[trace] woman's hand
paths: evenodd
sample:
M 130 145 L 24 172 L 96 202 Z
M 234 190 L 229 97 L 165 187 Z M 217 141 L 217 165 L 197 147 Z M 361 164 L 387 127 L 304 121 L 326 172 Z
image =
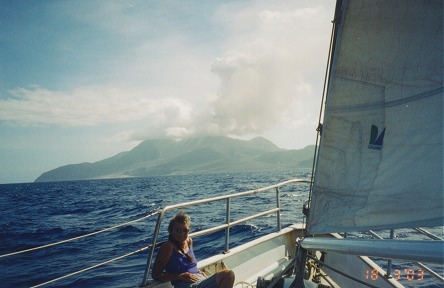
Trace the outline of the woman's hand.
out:
M 200 278 L 196 275 L 192 273 L 186 272 L 183 273 L 178 276 L 179 280 L 193 283 L 198 281 L 199 279 Z

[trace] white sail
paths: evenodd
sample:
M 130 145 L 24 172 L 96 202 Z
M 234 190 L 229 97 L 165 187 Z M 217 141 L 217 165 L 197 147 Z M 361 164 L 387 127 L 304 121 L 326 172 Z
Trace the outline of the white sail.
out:
M 354 231 L 421 226 L 443 226 L 443 19 L 443 0 L 351 0 L 342 2 L 336 12 L 336 29 L 331 64 L 323 127 L 307 226 L 309 233 Z

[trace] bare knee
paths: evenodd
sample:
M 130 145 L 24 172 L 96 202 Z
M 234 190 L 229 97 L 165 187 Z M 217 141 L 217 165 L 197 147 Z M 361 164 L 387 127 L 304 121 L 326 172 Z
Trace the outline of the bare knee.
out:
M 235 275 L 233 271 L 228 269 L 223 271 L 225 273 L 225 277 L 228 279 L 232 279 L 233 283 L 235 279 Z
M 221 271 L 216 274 L 216 281 L 217 287 L 222 288 L 232 288 L 234 284 L 235 279 L 235 275 L 233 271 L 228 269 L 226 269 Z

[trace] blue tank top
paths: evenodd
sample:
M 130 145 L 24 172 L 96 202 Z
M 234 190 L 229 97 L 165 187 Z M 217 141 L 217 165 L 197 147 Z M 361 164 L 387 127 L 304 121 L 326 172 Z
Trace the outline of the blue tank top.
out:
M 173 252 L 170 258 L 165 267 L 165 271 L 171 273 L 181 273 L 188 272 L 196 274 L 199 273 L 193 250 L 191 245 L 189 248 L 188 254 L 193 258 L 193 262 L 189 262 L 186 256 L 173 249 Z M 170 282 L 174 285 L 182 281 L 172 281 Z

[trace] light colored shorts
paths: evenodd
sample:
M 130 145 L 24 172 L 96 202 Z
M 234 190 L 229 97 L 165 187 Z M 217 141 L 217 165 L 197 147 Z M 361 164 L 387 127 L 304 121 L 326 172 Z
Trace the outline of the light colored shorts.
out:
M 174 285 L 174 288 L 213 288 L 217 287 L 216 284 L 216 276 L 215 274 L 207 278 L 201 274 L 196 274 L 201 279 L 198 281 L 193 283 L 182 281 Z

